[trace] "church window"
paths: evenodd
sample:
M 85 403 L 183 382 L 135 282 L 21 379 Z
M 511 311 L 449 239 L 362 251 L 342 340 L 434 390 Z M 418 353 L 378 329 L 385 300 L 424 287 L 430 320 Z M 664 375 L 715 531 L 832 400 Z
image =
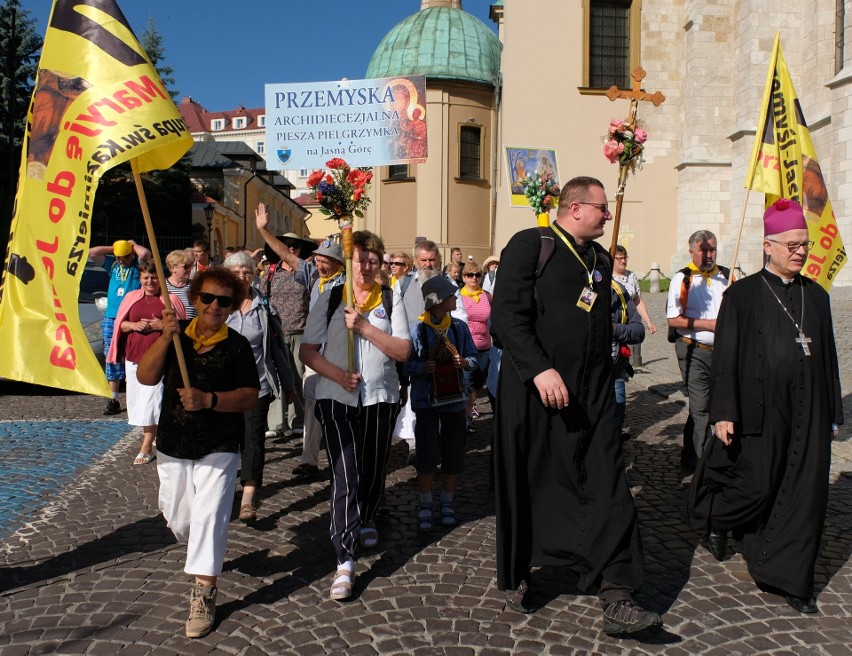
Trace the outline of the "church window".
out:
M 586 46 L 585 87 L 592 89 L 607 89 L 614 84 L 622 88 L 630 88 L 630 73 L 638 64 L 640 21 L 640 0 L 589 0 L 585 10 L 586 38 Z
M 406 164 L 400 164 L 398 165 L 389 165 L 387 172 L 387 180 L 404 180 L 409 178 L 409 166 Z
M 460 126 L 459 135 L 459 178 L 464 179 L 481 179 L 482 149 L 482 126 L 465 124 Z

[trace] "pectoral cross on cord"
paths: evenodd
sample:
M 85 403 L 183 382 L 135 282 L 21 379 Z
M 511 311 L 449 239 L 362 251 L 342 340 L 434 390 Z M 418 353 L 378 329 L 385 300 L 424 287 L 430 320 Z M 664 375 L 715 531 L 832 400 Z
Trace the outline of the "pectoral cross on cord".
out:
M 808 344 L 813 340 L 803 333 L 805 304 L 804 303 L 804 287 L 800 281 L 801 299 L 801 315 L 802 327 L 795 321 L 790 313 L 772 289 L 766 278 L 761 278 L 774 298 L 793 324 L 798 332 L 798 336 L 794 340 L 800 345 L 805 356 L 810 356 L 811 354 Z
M 811 338 L 807 337 L 800 329 L 799 336 L 795 340 L 801 347 L 805 356 L 810 356 L 811 354 L 808 344 L 812 341 Z

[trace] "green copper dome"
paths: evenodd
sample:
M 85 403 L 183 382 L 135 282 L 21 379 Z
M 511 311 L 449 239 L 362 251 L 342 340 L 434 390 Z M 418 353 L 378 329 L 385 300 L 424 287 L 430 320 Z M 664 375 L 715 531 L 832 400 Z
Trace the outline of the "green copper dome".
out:
M 378 78 L 419 74 L 431 78 L 471 81 L 496 86 L 499 78 L 501 45 L 495 34 L 481 21 L 463 10 L 447 7 L 428 7 L 397 24 L 383 39 L 374 53 L 367 70 L 366 78 Z

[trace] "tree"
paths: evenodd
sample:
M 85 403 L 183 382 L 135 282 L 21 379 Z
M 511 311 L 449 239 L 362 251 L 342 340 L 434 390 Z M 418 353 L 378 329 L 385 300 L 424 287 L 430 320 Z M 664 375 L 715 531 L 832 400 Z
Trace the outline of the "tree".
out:
M 173 88 L 175 81 L 173 77 L 174 70 L 170 67 L 162 63 L 165 57 L 165 50 L 162 37 L 157 29 L 156 21 L 153 17 L 149 17 L 148 23 L 144 32 L 142 35 L 141 44 L 158 74 L 163 84 L 168 91 L 172 99 L 176 98 L 179 92 Z
M 43 42 L 35 30 L 35 21 L 30 18 L 28 10 L 21 8 L 19 0 L 4 0 L 0 6 L 0 102 L 0 245 L 4 254 L 8 236 L 21 154 L 21 145 L 24 134 L 26 116 L 31 98 L 38 65 L 38 58 Z

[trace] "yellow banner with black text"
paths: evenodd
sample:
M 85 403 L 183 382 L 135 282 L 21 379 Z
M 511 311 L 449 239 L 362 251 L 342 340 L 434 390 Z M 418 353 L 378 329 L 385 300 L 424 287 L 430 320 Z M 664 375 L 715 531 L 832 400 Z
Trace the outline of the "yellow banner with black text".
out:
M 833 281 L 846 262 L 847 258 L 824 180 L 798 98 L 780 46 L 780 35 L 776 35 L 764 92 L 751 161 L 744 187 L 766 194 L 765 202 L 767 207 L 781 197 L 795 200 L 803 206 L 808 224 L 810 239 L 816 242 L 801 273 L 830 290 Z
M 192 139 L 175 106 L 117 4 L 112 0 L 55 0 L 49 21 L 29 110 L 13 217 L 0 290 L 0 375 L 17 380 L 93 394 L 111 395 L 104 375 L 81 327 L 77 308 L 80 280 L 88 256 L 91 211 L 100 177 L 111 168 L 136 157 L 140 171 L 169 168 L 192 146 Z

